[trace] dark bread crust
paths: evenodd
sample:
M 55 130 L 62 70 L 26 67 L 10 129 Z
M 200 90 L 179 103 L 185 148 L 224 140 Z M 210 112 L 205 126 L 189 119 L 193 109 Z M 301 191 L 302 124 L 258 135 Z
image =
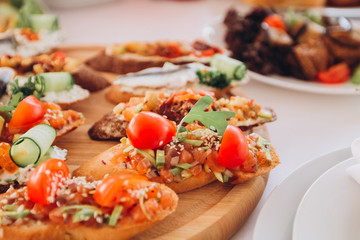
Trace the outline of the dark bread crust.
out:
M 88 134 L 92 140 L 118 140 L 126 136 L 126 130 L 128 123 L 127 121 L 119 119 L 113 112 L 109 112 L 96 122 L 93 125 L 88 131 Z
M 164 63 L 164 61 L 154 61 L 150 59 L 148 60 L 141 60 L 141 61 L 134 59 L 129 59 L 107 55 L 103 49 L 99 54 L 85 62 L 87 65 L 96 70 L 100 71 L 117 73 L 118 74 L 125 74 L 131 72 L 136 72 L 146 68 L 153 67 L 161 67 Z
M 104 77 L 98 72 L 96 71 L 84 64 L 82 64 L 73 72 L 72 73 L 73 76 L 76 84 L 80 85 L 81 87 L 90 91 L 91 92 L 93 92 L 101 90 L 111 85 L 111 83 Z

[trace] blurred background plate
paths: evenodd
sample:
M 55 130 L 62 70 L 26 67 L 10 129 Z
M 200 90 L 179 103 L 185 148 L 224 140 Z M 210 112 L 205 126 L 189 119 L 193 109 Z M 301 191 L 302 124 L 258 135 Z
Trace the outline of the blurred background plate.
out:
M 291 239 L 293 220 L 295 216 L 296 210 L 304 194 L 314 181 L 322 174 L 330 168 L 342 161 L 351 157 L 351 152 L 349 147 L 341 150 L 334 151 L 307 162 L 292 173 L 279 185 L 275 188 L 266 201 L 261 210 L 257 219 L 253 235 L 253 240 L 273 239 L 280 240 L 286 240 Z
M 354 85 L 349 81 L 343 84 L 325 84 L 314 81 L 307 81 L 295 78 L 295 77 L 282 76 L 274 74 L 272 75 L 266 75 L 260 74 L 249 70 L 250 79 L 275 86 L 298 91 L 320 94 L 343 95 L 360 95 L 360 85 Z M 226 32 L 225 24 L 224 26 L 223 21 L 225 15 L 220 15 L 215 17 L 203 28 L 202 35 L 205 40 L 224 49 L 226 54 L 230 55 L 230 52 L 226 48 L 227 46 L 224 40 Z M 353 21 L 357 28 L 360 26 L 360 21 Z M 242 9 L 241 12 L 245 12 Z
M 293 231 L 293 240 L 311 240 L 324 239 L 331 240 L 354 239 L 359 239 L 360 233 L 359 223 L 360 221 L 360 187 L 358 183 L 347 174 L 346 169 L 358 163 L 353 157 L 336 165 L 327 171 L 315 181 L 305 194 L 297 210 L 294 222 Z

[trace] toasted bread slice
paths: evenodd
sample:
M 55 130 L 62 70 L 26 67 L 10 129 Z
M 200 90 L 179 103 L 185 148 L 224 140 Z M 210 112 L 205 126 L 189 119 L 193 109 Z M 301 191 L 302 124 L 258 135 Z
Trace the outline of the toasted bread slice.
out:
M 169 178 L 161 172 L 162 170 L 150 165 L 145 175 L 152 181 L 164 183 L 178 193 L 189 191 L 204 186 L 213 181 L 217 178 L 220 182 L 229 182 L 233 184 L 237 184 L 267 173 L 280 163 L 278 155 L 273 147 L 269 148 L 269 143 L 265 140 L 260 140 L 265 142 L 266 146 L 258 146 L 257 142 L 261 137 L 256 134 L 253 134 L 247 137 L 253 147 L 249 148 L 249 157 L 242 165 L 235 168 L 227 168 L 220 166 L 217 162 L 218 153 L 213 150 L 207 152 L 197 153 L 198 151 L 202 151 L 201 147 L 189 149 L 184 150 L 184 145 L 179 147 L 175 147 L 174 143 L 170 143 L 168 147 L 164 146 L 165 152 L 165 166 L 169 166 L 166 171 L 171 172 L 175 176 Z M 108 174 L 112 175 L 127 171 L 138 171 L 138 167 L 144 164 L 144 161 L 149 161 L 147 158 L 137 154 L 135 149 L 126 151 L 132 147 L 123 138 L 122 142 L 103 152 L 86 162 L 72 173 L 76 176 L 83 176 L 92 177 L 95 179 L 101 179 Z M 171 171 L 176 169 L 178 165 L 173 165 L 174 158 L 174 154 L 178 154 L 179 158 L 183 157 L 182 153 L 183 151 L 190 155 L 192 159 L 186 162 L 192 164 L 192 168 L 198 167 L 197 173 L 186 170 L 178 170 L 182 173 L 175 173 Z M 142 172 L 143 169 L 139 168 Z
M 158 197 L 162 199 L 164 193 L 166 196 L 167 202 L 166 206 L 159 202 L 159 207 L 157 211 L 153 212 L 144 219 L 140 219 L 134 220 L 131 212 L 138 204 L 142 205 L 142 211 L 149 211 L 144 208 L 145 200 L 139 200 L 144 202 L 129 206 L 123 199 L 119 204 L 124 206 L 128 210 L 120 212 L 121 216 L 118 217 L 114 226 L 110 226 L 105 217 L 109 207 L 102 208 L 94 202 L 92 194 L 88 193 L 84 199 L 89 202 L 82 202 L 79 204 L 68 202 L 62 197 L 60 203 L 57 196 L 55 198 L 56 204 L 49 206 L 44 206 L 51 209 L 51 213 L 58 210 L 63 210 L 67 207 L 75 207 L 73 210 L 84 207 L 89 209 L 98 208 L 98 215 L 93 215 L 88 218 L 84 218 L 77 222 L 72 222 L 76 212 L 65 212 L 69 216 L 62 215 L 68 220 L 61 222 L 57 222 L 50 217 L 42 217 L 34 213 L 38 211 L 44 214 L 49 214 L 49 212 L 38 210 L 34 210 L 31 200 L 26 200 L 28 204 L 23 208 L 29 211 L 28 215 L 24 216 L 17 221 L 4 221 L 7 213 L 0 209 L 1 214 L 0 239 L 12 240 L 29 239 L 46 240 L 50 239 L 55 240 L 71 239 L 72 240 L 94 240 L 106 238 L 111 240 L 128 239 L 140 233 L 156 224 L 170 214 L 174 212 L 177 206 L 178 198 L 176 194 L 170 189 L 162 184 L 148 182 L 147 186 L 135 187 L 142 189 L 146 190 L 150 188 L 156 188 L 158 191 Z M 18 200 L 14 200 L 12 194 L 20 197 L 24 197 L 27 190 L 24 189 L 14 190 L 1 196 L 0 199 L 12 202 L 16 206 Z M 84 188 L 95 189 L 97 183 L 89 182 Z M 97 216 L 101 216 L 102 222 L 95 222 L 90 219 L 96 220 Z M 72 194 L 78 194 L 76 188 L 71 190 Z M 136 200 L 140 196 L 131 196 Z M 3 201 L 0 205 L 4 206 Z

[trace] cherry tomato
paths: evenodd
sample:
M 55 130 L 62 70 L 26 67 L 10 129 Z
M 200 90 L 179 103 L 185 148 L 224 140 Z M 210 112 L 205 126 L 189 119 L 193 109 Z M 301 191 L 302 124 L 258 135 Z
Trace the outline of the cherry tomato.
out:
M 243 132 L 239 128 L 229 124 L 225 131 L 220 147 L 217 162 L 222 166 L 229 168 L 233 168 L 241 165 L 248 159 L 249 153 L 248 145 L 247 140 Z
M 215 98 L 215 92 L 202 90 L 200 91 L 199 92 L 200 97 L 201 96 L 205 96 L 208 95 L 214 98 Z
M 182 53 L 181 48 L 175 43 L 170 43 L 167 50 L 168 50 L 167 55 L 166 57 L 171 58 L 173 58 L 180 57 Z
M 12 117 L 12 118 L 9 123 L 9 130 L 13 133 L 20 132 L 20 130 L 26 131 L 32 127 L 40 122 L 43 118 L 46 112 L 44 105 L 35 97 L 31 95 L 21 101 L 16 108 Z
M 340 63 L 335 65 L 334 65 L 327 70 L 322 72 L 319 72 L 317 76 L 317 78 L 320 82 L 325 83 L 333 84 L 346 82 L 350 77 L 351 72 L 349 66 L 345 63 Z
M 58 51 L 54 53 L 53 54 L 53 60 L 57 60 L 58 59 L 62 61 L 64 61 L 66 57 L 65 53 L 62 51 Z
M 30 200 L 35 203 L 46 205 L 50 203 L 49 198 L 55 196 L 55 193 L 58 188 L 60 182 L 64 182 L 69 176 L 69 170 L 67 166 L 63 160 L 55 159 L 49 159 L 41 164 L 30 174 L 29 179 L 27 185 L 27 193 Z
M 265 22 L 268 26 L 272 27 L 286 31 L 286 29 L 283 20 L 281 16 L 277 14 L 271 14 L 265 18 L 263 22 Z
M 101 183 L 97 186 L 95 192 L 93 196 L 95 201 L 100 205 L 106 207 L 112 207 L 117 204 L 119 199 L 123 198 L 125 196 L 129 196 L 127 189 L 136 189 L 144 186 L 148 183 L 148 179 L 144 176 L 139 175 L 130 173 L 125 173 L 127 174 L 115 175 L 109 176 L 103 179 Z
M 126 132 L 128 137 L 132 144 L 135 148 L 144 149 L 152 149 L 157 148 L 166 144 L 171 141 L 173 137 L 176 133 L 176 128 L 175 124 L 170 121 L 162 116 L 158 114 L 151 112 L 140 112 L 133 117 L 128 126 Z

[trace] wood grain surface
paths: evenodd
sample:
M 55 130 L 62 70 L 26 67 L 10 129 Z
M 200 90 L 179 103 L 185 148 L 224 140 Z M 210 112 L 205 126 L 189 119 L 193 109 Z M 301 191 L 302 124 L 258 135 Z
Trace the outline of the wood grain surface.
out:
M 256 206 L 261 197 L 266 186 L 268 175 L 264 175 L 238 185 L 228 185 L 217 182 L 212 183 L 202 188 L 185 193 L 179 195 L 179 204 L 176 211 L 154 227 L 133 238 L 137 239 L 227 239 L 233 235 L 244 223 Z M 118 143 L 113 141 L 97 141 L 91 140 L 86 133 L 93 123 L 99 119 L 106 113 L 112 110 L 114 105 L 106 101 L 104 95 L 107 89 L 92 94 L 89 98 L 72 106 L 71 109 L 82 112 L 86 119 L 85 124 L 62 138 L 56 142 L 57 146 L 68 149 L 68 158 L 67 163 L 71 171 L 86 161 L 101 152 Z M 84 60 L 93 55 L 102 48 L 95 46 L 68 46 L 61 48 L 68 56 L 75 57 Z M 267 138 L 267 132 L 265 127 L 255 129 Z M 114 80 L 114 76 L 110 74 L 104 74 L 110 81 Z M 233 92 L 240 94 L 238 89 Z

